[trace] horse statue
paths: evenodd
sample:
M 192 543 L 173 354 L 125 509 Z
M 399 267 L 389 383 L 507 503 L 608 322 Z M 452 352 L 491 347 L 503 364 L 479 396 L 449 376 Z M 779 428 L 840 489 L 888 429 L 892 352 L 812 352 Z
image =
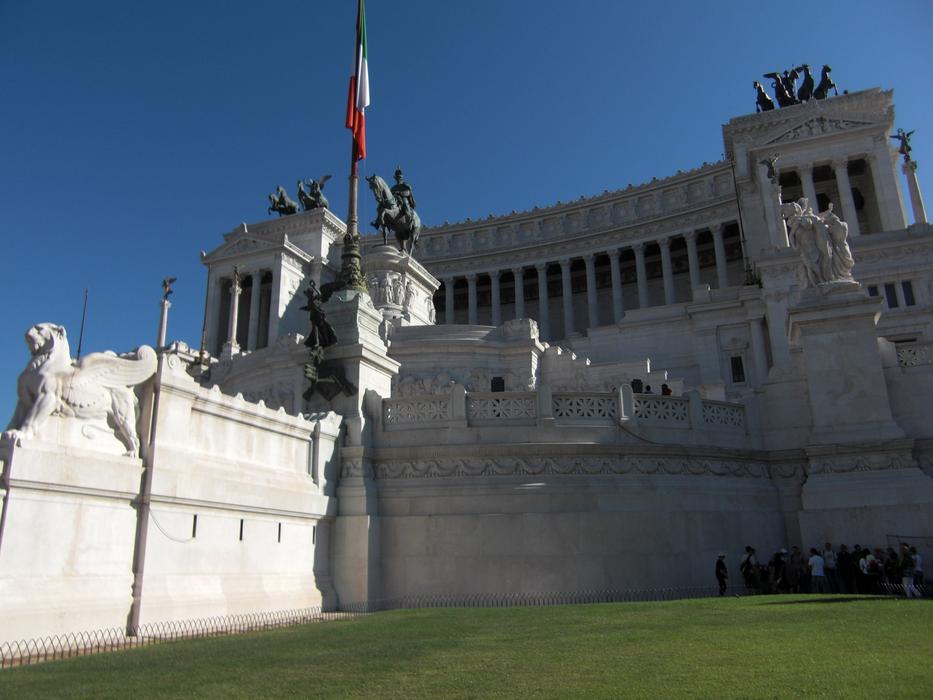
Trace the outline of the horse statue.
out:
M 268 194 L 270 205 L 267 211 L 269 213 L 276 212 L 281 216 L 298 213 L 298 205 L 294 200 L 290 199 L 283 187 L 278 185 L 275 194 Z
M 385 244 L 387 244 L 387 234 L 390 229 L 396 236 L 400 251 L 411 254 L 417 244 L 421 229 L 421 221 L 416 211 L 411 209 L 406 213 L 389 186 L 380 176 L 375 174 L 365 178 L 377 202 L 377 216 L 371 225 L 381 231 Z
M 752 84 L 756 91 L 756 112 L 761 112 L 775 109 L 774 103 L 770 96 L 765 91 L 760 82 L 756 81 Z
M 332 177 L 329 175 L 325 175 L 317 180 L 309 179 L 307 184 L 309 190 L 305 191 L 305 183 L 300 179 L 297 184 L 297 191 L 298 197 L 304 211 L 309 211 L 316 208 L 329 209 L 329 202 L 323 194 L 322 190 L 327 180 Z
M 832 68 L 828 65 L 824 65 L 822 69 L 820 82 L 813 93 L 813 97 L 818 100 L 825 99 L 828 95 L 831 88 L 835 95 L 839 95 L 836 86 L 830 75 Z
M 812 99 L 814 90 L 814 81 L 808 64 L 803 64 L 795 70 L 802 73 L 804 77 L 803 81 L 797 93 L 797 99 L 801 102 L 806 102 Z

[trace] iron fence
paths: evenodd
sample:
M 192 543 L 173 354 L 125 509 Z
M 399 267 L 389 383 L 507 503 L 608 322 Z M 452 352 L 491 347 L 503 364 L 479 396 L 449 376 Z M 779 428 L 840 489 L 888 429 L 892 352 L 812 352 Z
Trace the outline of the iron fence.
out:
M 583 604 L 661 601 L 715 597 L 719 595 L 718 587 L 694 587 L 690 588 L 653 588 L 629 590 L 604 590 L 552 593 L 481 594 L 451 595 L 420 595 L 341 605 L 339 609 L 313 608 L 231 615 L 145 624 L 129 631 L 124 628 L 112 628 L 0 643 L 0 669 L 104 652 L 137 648 L 167 641 L 202 638 L 261 631 L 308 623 L 346 620 L 382 611 L 440 608 L 493 608 L 536 607 Z M 902 584 L 881 583 L 879 595 L 906 597 L 906 591 Z M 927 594 L 921 586 L 911 593 Z

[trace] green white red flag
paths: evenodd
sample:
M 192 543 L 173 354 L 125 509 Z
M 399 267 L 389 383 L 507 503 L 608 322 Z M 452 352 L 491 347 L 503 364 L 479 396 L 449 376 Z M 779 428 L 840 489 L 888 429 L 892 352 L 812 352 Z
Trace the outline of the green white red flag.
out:
M 367 56 L 367 47 L 364 0 L 359 0 L 356 36 L 356 58 L 355 73 L 350 79 L 346 120 L 346 127 L 352 130 L 353 135 L 355 160 L 366 158 L 365 123 L 365 108 L 370 104 Z

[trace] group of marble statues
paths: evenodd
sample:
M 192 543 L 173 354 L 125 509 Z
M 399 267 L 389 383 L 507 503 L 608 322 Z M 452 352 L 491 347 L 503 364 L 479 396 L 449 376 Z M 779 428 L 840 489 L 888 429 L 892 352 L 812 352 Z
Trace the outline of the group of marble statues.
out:
M 788 71 L 767 73 L 762 76 L 771 79 L 775 97 L 779 107 L 785 107 L 809 101 L 813 99 L 821 100 L 826 98 L 831 90 L 838 96 L 838 91 L 830 75 L 832 68 L 828 65 L 823 65 L 820 82 L 814 87 L 815 83 L 808 64 L 803 64 Z M 768 111 L 775 108 L 774 102 L 766 92 L 760 82 L 756 81 L 752 84 L 757 93 L 756 112 Z M 797 80 L 802 76 L 803 80 L 798 89 Z
M 298 202 L 290 198 L 284 187 L 280 185 L 276 187 L 276 192 L 268 195 L 270 205 L 267 211 L 271 214 L 275 212 L 282 216 L 298 213 L 300 205 L 302 211 L 308 211 L 319 208 L 328 209 L 330 204 L 322 192 L 324 185 L 331 175 L 325 175 L 317 180 L 309 179 L 306 184 L 302 179 L 297 181 L 297 192 Z
M 831 202 L 828 210 L 821 213 L 814 212 L 806 198 L 802 198 L 794 202 L 784 203 L 781 207 L 781 214 L 788 226 L 788 239 L 791 245 L 799 251 L 808 287 L 816 287 L 823 284 L 837 282 L 849 282 L 853 280 L 851 272 L 854 262 L 847 240 L 848 234 L 848 225 L 833 212 Z

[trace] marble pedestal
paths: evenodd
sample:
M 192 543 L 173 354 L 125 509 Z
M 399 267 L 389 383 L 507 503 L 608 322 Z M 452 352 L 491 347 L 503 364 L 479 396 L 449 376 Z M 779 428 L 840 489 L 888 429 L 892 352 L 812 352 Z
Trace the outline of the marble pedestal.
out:
M 378 333 L 384 316 L 373 305 L 368 294 L 352 290 L 342 290 L 333 295 L 323 307 L 339 339 L 337 344 L 326 349 L 325 361 L 341 364 L 347 380 L 358 388 L 354 395 L 337 394 L 330 402 L 331 409 L 343 416 L 346 433 L 341 455 L 340 475 L 337 490 L 338 507 L 333 530 L 333 580 L 340 606 L 378 600 L 381 596 L 381 577 L 379 547 L 380 535 L 375 483 L 367 449 L 370 445 L 374 422 L 381 421 L 381 398 L 390 396 L 392 379 L 398 372 L 400 364 L 388 357 L 386 345 Z
M 839 282 L 805 290 L 797 302 L 788 309 L 787 329 L 791 342 L 800 346 L 803 351 L 808 397 L 812 418 L 811 445 L 890 440 L 904 438 L 904 432 L 893 420 L 875 328 L 881 309 L 881 299 L 869 297 L 858 283 Z
M 800 529 L 803 547 L 816 546 L 826 541 L 883 544 L 891 533 L 908 534 L 927 530 L 933 523 L 933 481 L 918 468 L 913 454 L 914 444 L 893 419 L 875 328 L 881 309 L 881 300 L 869 297 L 857 283 L 837 283 L 803 291 L 797 303 L 788 309 L 787 327 L 791 342 L 802 347 L 808 397 L 813 425 L 807 453 L 807 477 L 801 492 Z

